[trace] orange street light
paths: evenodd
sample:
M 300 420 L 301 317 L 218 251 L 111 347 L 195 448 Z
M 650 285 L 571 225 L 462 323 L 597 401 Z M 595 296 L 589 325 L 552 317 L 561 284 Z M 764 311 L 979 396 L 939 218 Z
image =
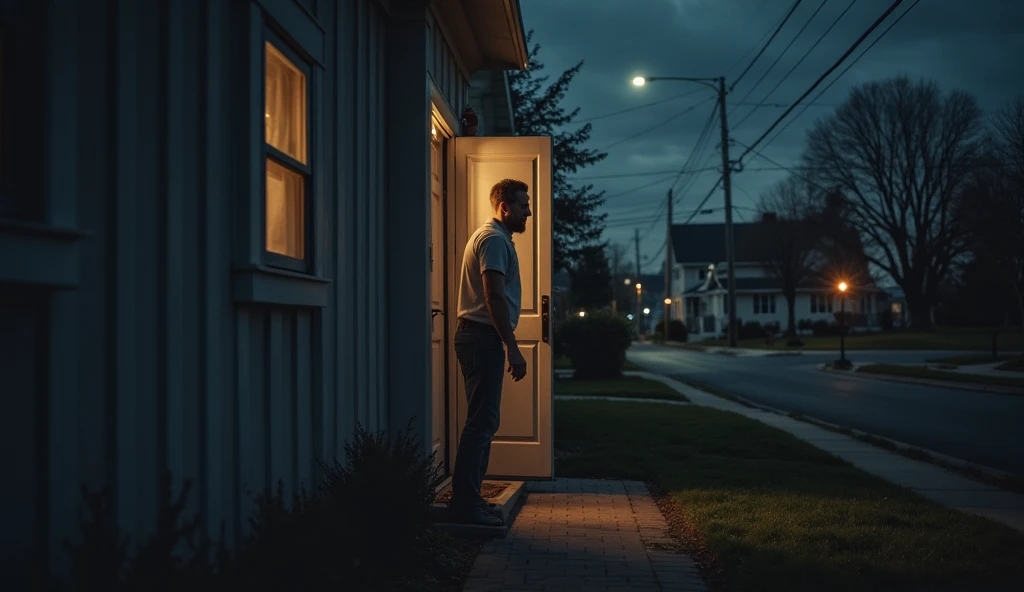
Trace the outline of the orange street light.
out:
M 840 359 L 833 364 L 834 369 L 849 370 L 852 366 L 850 361 L 846 359 L 845 352 L 846 313 L 845 312 L 845 294 L 849 287 L 845 280 L 838 283 L 837 287 L 841 294 L 840 299 L 841 304 L 840 309 Z
M 839 291 L 845 293 L 849 287 L 847 283 L 841 281 L 838 285 L 838 287 Z

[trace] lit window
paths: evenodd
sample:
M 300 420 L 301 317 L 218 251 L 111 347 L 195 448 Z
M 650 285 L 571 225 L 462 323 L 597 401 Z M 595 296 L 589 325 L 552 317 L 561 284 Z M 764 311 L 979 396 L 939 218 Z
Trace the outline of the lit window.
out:
M 266 248 L 268 252 L 299 260 L 305 259 L 307 238 L 306 191 L 309 186 L 310 168 L 308 154 L 308 108 L 307 87 L 310 77 L 282 49 L 267 41 L 265 47 L 265 153 L 266 185 L 265 189 L 266 213 Z

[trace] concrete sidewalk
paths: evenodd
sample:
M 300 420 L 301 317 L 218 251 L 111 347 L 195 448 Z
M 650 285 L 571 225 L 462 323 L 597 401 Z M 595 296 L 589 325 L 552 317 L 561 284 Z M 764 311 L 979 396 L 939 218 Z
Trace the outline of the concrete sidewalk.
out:
M 972 480 L 930 463 L 911 459 L 904 456 L 857 440 L 849 436 L 831 431 L 781 414 L 744 406 L 702 391 L 666 377 L 647 372 L 627 372 L 623 374 L 643 377 L 665 383 L 688 398 L 692 403 L 674 403 L 686 405 L 694 404 L 736 413 L 790 433 L 815 446 L 850 462 L 858 468 L 893 483 L 910 489 L 927 498 L 958 510 L 986 517 L 1024 532 L 1024 495 L 1004 491 L 992 486 Z
M 552 482 L 528 482 L 528 497 L 505 538 L 489 540 L 477 557 L 463 592 L 503 591 L 600 592 L 624 591 L 640 592 L 653 591 L 706 592 L 707 588 L 691 558 L 674 550 L 678 545 L 668 534 L 665 520 L 643 483 L 632 481 L 573 479 L 558 479 Z

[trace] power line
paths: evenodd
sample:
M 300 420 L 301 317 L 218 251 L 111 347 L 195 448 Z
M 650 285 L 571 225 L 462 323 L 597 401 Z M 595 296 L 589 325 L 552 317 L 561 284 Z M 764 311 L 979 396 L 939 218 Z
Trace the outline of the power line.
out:
M 904 0 L 896 0 L 858 39 L 817 81 L 809 87 L 801 97 L 795 102 L 755 141 L 748 146 L 746 151 L 736 160 L 740 163 L 744 157 L 755 147 L 766 138 L 769 133 L 784 119 L 804 99 L 830 74 L 838 68 L 846 58 L 853 53 L 856 49 Z
M 698 88 L 684 93 L 642 105 L 628 108 L 592 117 L 577 120 L 570 123 L 585 123 L 599 120 L 655 106 L 683 98 L 706 90 L 702 88 Z
M 684 225 L 688 224 L 697 214 L 701 208 L 710 198 L 713 195 L 724 178 L 725 177 L 719 177 L 718 181 L 714 185 L 702 201 L 698 205 L 695 210 L 693 214 L 691 214 L 683 224 Z
M 680 172 L 675 169 L 668 169 L 670 170 L 652 171 L 637 173 L 632 173 L 610 174 L 581 177 L 571 177 L 566 179 L 570 181 L 577 181 L 597 179 L 606 179 L 623 178 L 647 176 L 677 174 Z M 700 172 L 700 170 L 695 171 L 685 171 L 688 172 Z
M 656 130 L 692 111 L 698 107 L 708 102 L 713 101 L 716 97 L 710 97 L 705 100 L 693 105 L 655 125 L 632 135 L 612 143 L 600 149 L 599 152 L 604 152 L 615 146 L 619 145 Z
M 892 23 L 860 54 L 837 76 L 817 94 L 811 103 L 807 103 L 801 111 L 781 128 L 764 146 L 770 145 L 773 142 L 797 119 L 806 111 L 808 107 L 826 92 L 869 51 L 911 11 L 922 0 L 915 0 L 915 2 L 911 5 Z
M 674 190 L 679 181 L 684 175 L 689 167 L 691 167 L 698 153 L 701 153 L 706 147 L 706 142 L 709 136 L 709 132 L 716 118 L 718 108 L 717 104 L 712 110 L 693 148 L 683 166 L 672 185 L 671 189 Z
M 605 200 L 612 198 L 621 197 L 652 186 L 664 183 L 673 179 L 675 175 L 666 177 L 620 192 L 611 195 L 603 196 Z
M 782 21 L 768 40 L 750 63 L 731 85 L 729 89 L 731 92 L 735 87 L 766 50 L 784 26 L 791 16 L 802 0 L 796 0 Z
M 764 97 L 762 101 L 766 101 L 796 69 L 801 64 L 809 57 L 814 50 L 827 36 L 853 6 L 858 0 L 851 0 L 850 3 L 806 52 L 775 85 Z M 757 108 L 756 106 L 740 123 L 746 120 Z M 786 105 L 777 105 L 781 107 L 786 107 Z M 807 103 L 808 107 L 812 103 Z M 736 124 L 737 129 L 740 124 Z
M 824 7 L 829 0 L 823 0 L 814 12 L 783 50 L 748 91 L 740 101 L 745 101 L 781 60 L 814 19 Z M 757 111 L 757 107 L 755 107 L 739 122 L 733 125 L 737 128 L 750 117 L 753 113 Z

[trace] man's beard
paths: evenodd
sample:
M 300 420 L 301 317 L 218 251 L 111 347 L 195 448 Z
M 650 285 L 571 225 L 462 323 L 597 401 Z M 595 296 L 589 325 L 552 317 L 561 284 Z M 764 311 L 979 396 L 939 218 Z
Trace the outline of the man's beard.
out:
M 512 230 L 517 233 L 524 233 L 527 225 L 527 220 L 523 219 L 521 222 L 517 222 L 515 226 Z

